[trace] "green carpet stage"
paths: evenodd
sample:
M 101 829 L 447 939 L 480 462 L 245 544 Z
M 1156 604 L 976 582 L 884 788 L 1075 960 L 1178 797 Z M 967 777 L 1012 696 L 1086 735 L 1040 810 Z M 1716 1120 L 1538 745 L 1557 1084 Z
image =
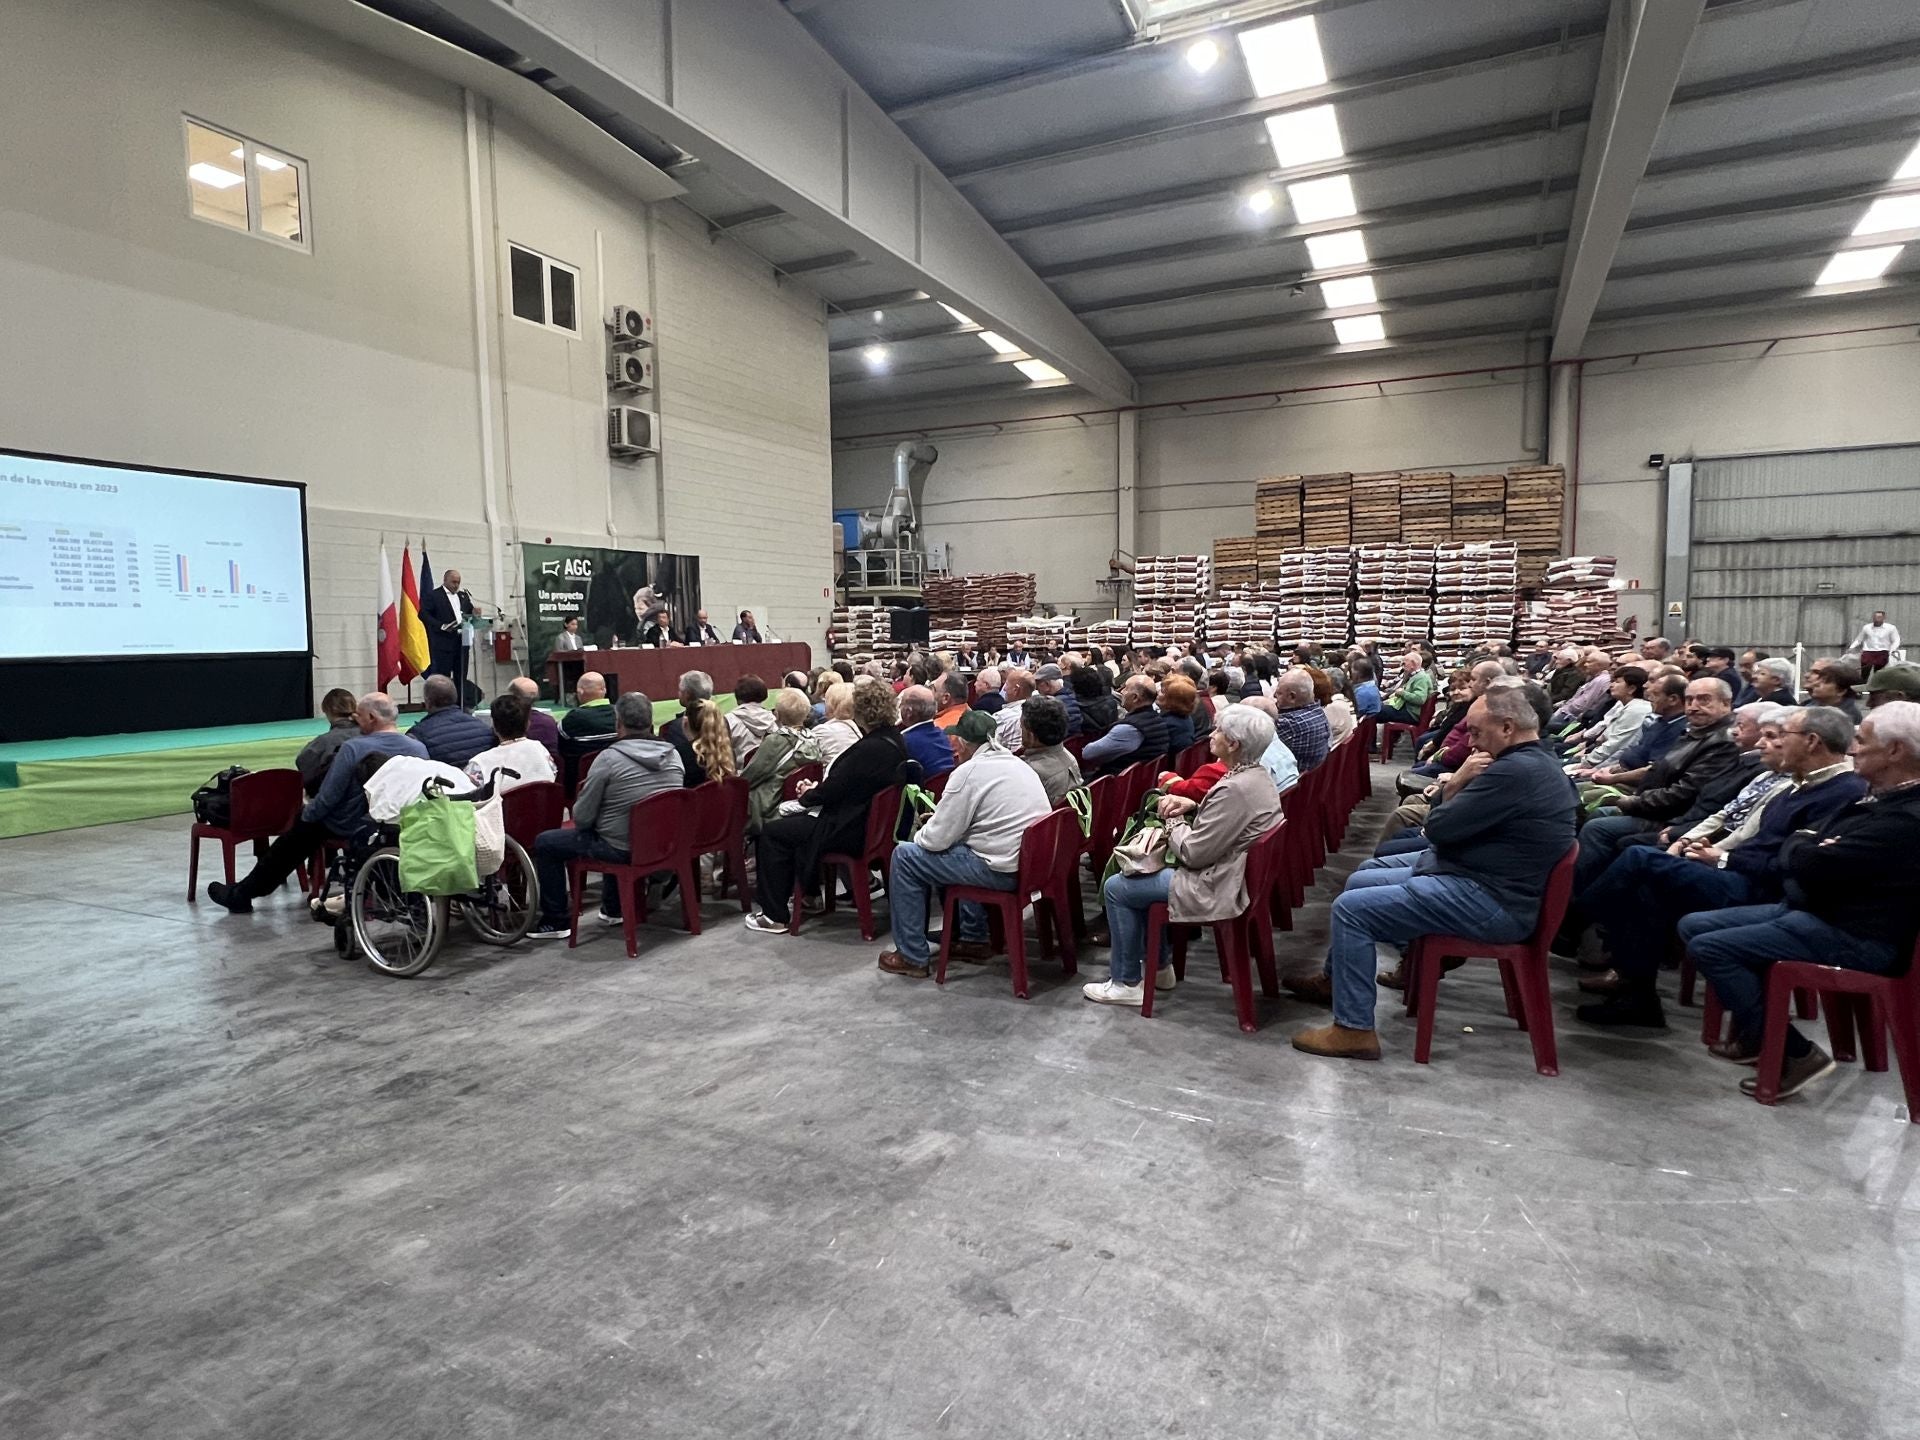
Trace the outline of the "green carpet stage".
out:
M 255 770 L 290 766 L 305 743 L 326 727 L 319 719 L 226 727 L 0 744 L 0 839 L 95 825 L 189 813 L 191 793 L 217 771 L 236 765 Z M 655 704 L 656 724 L 662 724 L 680 710 L 676 701 Z M 419 719 L 418 713 L 401 716 L 402 729 Z M 721 698 L 723 709 L 732 708 L 732 696 Z

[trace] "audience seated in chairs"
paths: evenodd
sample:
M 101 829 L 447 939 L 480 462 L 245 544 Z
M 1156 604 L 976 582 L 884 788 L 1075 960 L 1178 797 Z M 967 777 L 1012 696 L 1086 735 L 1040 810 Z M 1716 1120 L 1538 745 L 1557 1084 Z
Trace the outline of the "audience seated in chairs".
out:
M 733 739 L 725 718 L 713 702 L 713 680 L 708 673 L 696 670 L 683 673 L 678 681 L 678 700 L 683 710 L 663 727 L 660 738 L 679 751 L 683 769 L 683 784 L 688 788 L 737 774 Z
M 476 754 L 466 765 L 466 772 L 478 787 L 498 778 L 497 793 L 504 793 L 522 784 L 556 781 L 557 770 L 545 747 L 527 736 L 529 706 L 519 695 L 510 692 L 496 698 L 490 708 L 491 730 L 496 744 Z
M 930 780 L 953 769 L 956 762 L 953 744 L 945 730 L 935 724 L 936 700 L 932 691 L 923 685 L 912 685 L 900 692 L 898 703 L 902 741 L 909 757 L 920 763 L 923 779 Z M 958 715 L 966 713 L 964 706 L 956 712 L 956 724 Z
M 997 667 L 989 666 L 980 671 L 975 680 L 971 707 L 994 715 L 1004 706 L 1006 700 L 1001 688 L 1003 683 L 1001 671 Z
M 1052 806 L 1036 769 L 1001 743 L 994 718 L 977 711 L 961 717 L 952 735 L 960 760 L 931 816 L 915 837 L 892 851 L 889 891 L 893 947 L 878 956 L 880 970 L 915 980 L 929 977 L 932 965 L 927 925 L 929 903 L 945 885 L 1012 890 L 1017 877 L 1022 840 L 1028 827 L 1046 815 Z M 970 902 L 959 907 L 959 939 L 949 947 L 949 958 L 986 959 L 991 954 L 984 908 Z M 1026 710 L 1043 709 L 1050 726 L 1064 725 L 1064 713 L 1057 701 L 1042 698 L 1028 702 Z
M 252 901 L 269 895 L 329 840 L 356 840 L 372 826 L 365 793 L 358 771 L 362 761 L 373 756 L 409 756 L 428 759 L 427 748 L 411 735 L 397 731 L 398 707 L 384 692 L 361 695 L 354 714 L 359 734 L 340 745 L 318 791 L 303 807 L 296 825 L 269 845 L 249 873 L 231 886 L 216 881 L 207 885 L 207 897 L 234 913 L 251 913 Z
M 579 857 L 621 861 L 630 854 L 629 813 L 635 804 L 653 794 L 684 787 L 684 767 L 679 749 L 654 734 L 652 700 L 640 691 L 628 691 L 612 707 L 616 723 L 615 738 L 598 757 L 582 781 L 572 807 L 572 827 L 545 831 L 537 837 L 534 856 L 542 913 L 528 936 L 538 939 L 560 939 L 570 937 L 568 862 Z M 619 893 L 613 886 L 605 887 L 599 915 L 604 924 L 621 921 Z
M 575 685 L 576 705 L 563 716 L 559 723 L 562 734 L 576 740 L 616 733 L 616 717 L 608 697 L 605 677 L 598 672 L 586 671 L 579 676 Z
M 735 707 L 724 716 L 734 753 L 736 771 L 743 771 L 758 745 L 775 726 L 774 714 L 766 707 L 769 691 L 764 680 L 755 675 L 744 675 L 734 685 Z
M 1594 752 L 1576 761 L 1569 772 L 1578 780 L 1598 786 L 1636 786 L 1645 777 L 1647 770 L 1685 734 L 1689 727 L 1686 705 L 1688 682 L 1682 674 L 1668 673 L 1651 678 L 1644 690 L 1647 709 L 1634 736 L 1626 744 L 1606 757 Z M 1624 667 L 1623 672 L 1638 667 Z
M 1569 698 L 1554 710 L 1550 723 L 1552 731 L 1557 734 L 1573 729 L 1583 729 L 1593 724 L 1602 716 L 1610 702 L 1609 692 L 1611 659 L 1607 652 L 1596 647 L 1583 651 L 1580 668 L 1585 679 Z
M 758 844 L 757 909 L 745 917 L 746 928 L 759 934 L 785 934 L 792 920 L 791 901 L 797 877 L 811 898 L 819 883 L 820 857 L 833 853 L 859 853 L 863 841 L 870 803 L 881 792 L 900 783 L 908 758 L 897 724 L 897 699 L 885 683 L 864 683 L 851 687 L 850 722 L 861 737 L 837 757 L 820 783 L 803 782 L 792 814 L 781 814 L 763 826 Z
M 1143 760 L 1158 760 L 1167 753 L 1167 731 L 1165 718 L 1156 707 L 1157 685 L 1149 676 L 1137 675 L 1128 679 L 1121 689 L 1120 700 L 1123 712 L 1112 728 L 1084 748 L 1080 758 L 1082 764 L 1093 776 L 1115 774 Z
M 411 728 L 409 733 L 425 747 L 428 758 L 462 769 L 474 756 L 494 743 L 493 731 L 489 725 L 460 706 L 454 681 L 444 674 L 426 677 L 423 693 L 426 712 Z
M 1766 1016 L 1766 971 L 1777 960 L 1795 960 L 1884 974 L 1909 964 L 1920 925 L 1920 704 L 1898 700 L 1875 708 L 1860 724 L 1853 754 L 1857 773 L 1871 789 L 1816 828 L 1789 836 L 1778 858 L 1784 897 L 1771 903 L 1698 912 L 1679 921 L 1678 933 L 1696 967 L 1732 1018 L 1731 1037 L 1712 1046 L 1714 1055 L 1744 1066 L 1757 1062 Z M 1834 1070 L 1834 1061 L 1789 1024 L 1779 1094 L 1790 1095 Z M 1758 1077 L 1742 1081 L 1742 1090 L 1752 1095 Z
M 1066 709 L 1056 697 L 1037 696 L 1027 702 L 1022 717 L 1024 731 L 1021 758 L 1040 777 L 1050 807 L 1059 805 L 1070 792 L 1081 787 L 1085 782 L 1076 757 L 1063 746 L 1067 737 L 1068 721 Z
M 1608 765 L 1639 737 L 1641 726 L 1652 713 L 1652 705 L 1645 695 L 1649 676 L 1641 666 L 1623 665 L 1613 670 L 1609 690 L 1612 704 L 1596 723 L 1581 733 L 1568 748 L 1572 758 L 1570 768 L 1585 768 L 1589 773 Z
M 1118 702 L 1112 691 L 1111 675 L 1105 665 L 1091 664 L 1074 669 L 1069 682 L 1078 703 L 1081 720 L 1080 733 L 1094 739 L 1104 737 L 1118 720 L 1120 712 Z
M 1788 660 L 1763 656 L 1752 665 L 1749 681 L 1756 699 L 1762 702 L 1783 705 L 1795 705 L 1793 666 Z
M 1369 658 L 1361 656 L 1348 660 L 1345 670 L 1352 687 L 1351 703 L 1356 717 L 1378 716 L 1383 706 L 1373 664 Z
M 1303 776 L 1323 763 L 1333 742 L 1327 712 L 1315 699 L 1313 677 L 1304 669 L 1296 667 L 1278 678 L 1272 697 L 1275 707 L 1274 721 L 1277 735 L 1286 745 Z
M 1838 709 L 1857 725 L 1862 718 L 1862 710 L 1853 692 L 1861 680 L 1860 670 L 1853 658 L 1843 657 L 1817 661 L 1809 668 L 1807 684 L 1809 698 L 1805 703 L 1810 706 L 1826 706 Z
M 1554 754 L 1540 742 L 1540 708 L 1521 681 L 1506 680 L 1489 688 L 1469 711 L 1474 751 L 1446 780 L 1425 825 L 1429 847 L 1415 854 L 1370 859 L 1354 872 L 1332 910 L 1327 971 L 1322 977 L 1285 982 L 1297 996 L 1333 1005 L 1333 1024 L 1303 1031 L 1292 1038 L 1295 1048 L 1327 1057 L 1377 1059 L 1381 1051 L 1374 1025 L 1378 941 L 1403 946 L 1424 933 L 1459 934 L 1498 943 L 1518 943 L 1534 929 L 1549 875 L 1575 839 L 1575 795 Z
M 1001 746 L 1017 754 L 1021 743 L 1020 713 L 1026 702 L 1035 692 L 1035 678 L 1032 672 L 1024 668 L 1014 667 L 1004 671 L 1003 686 L 1004 703 L 994 714 Z
M 955 670 L 949 670 L 939 678 L 933 687 L 939 705 L 933 723 L 943 733 L 956 723 L 961 715 L 970 707 L 970 684 L 966 677 Z
M 1163 992 L 1174 987 L 1170 934 L 1162 933 L 1161 953 L 1153 959 L 1153 977 L 1146 974 L 1145 937 L 1147 912 L 1156 902 L 1168 905 L 1169 924 L 1208 924 L 1241 915 L 1250 903 L 1245 881 L 1247 851 L 1280 818 L 1279 798 L 1260 758 L 1274 742 L 1273 720 L 1248 703 L 1223 709 L 1210 743 L 1211 753 L 1227 771 L 1198 801 L 1173 794 L 1161 800 L 1158 812 L 1165 823 L 1168 865 L 1147 875 L 1113 874 L 1101 887 L 1112 941 L 1109 979 L 1084 985 L 1084 997 L 1096 1003 L 1139 1006 L 1148 982 Z
M 815 733 L 806 727 L 811 708 L 804 690 L 786 687 L 771 697 L 775 726 L 760 743 L 742 774 L 749 788 L 748 834 L 756 836 L 777 811 L 786 777 L 802 765 L 821 762 Z
M 355 718 L 359 701 L 352 691 L 342 688 L 328 690 L 321 703 L 321 713 L 329 722 L 329 729 L 308 742 L 296 757 L 295 766 L 301 777 L 304 793 L 309 798 L 317 793 L 337 752 L 346 742 L 362 733 Z
M 1759 749 L 1765 769 L 1721 810 L 1683 831 L 1669 846 L 1643 845 L 1625 848 L 1590 888 L 1583 904 L 1605 935 L 1613 968 L 1581 980 L 1580 989 L 1609 998 L 1579 1007 L 1579 1018 L 1592 1024 L 1661 1027 L 1666 1022 L 1655 982 L 1679 918 L 1700 911 L 1777 901 L 1783 894 L 1782 848 L 1792 834 L 1822 827 L 1832 815 L 1866 793 L 1867 785 L 1848 758 L 1855 727 L 1835 710 L 1774 708 L 1763 722 Z
M 836 681 L 824 691 L 825 715 L 813 728 L 813 735 L 821 755 L 821 763 L 829 772 L 840 756 L 857 744 L 862 733 L 854 718 L 855 686 L 850 682 Z

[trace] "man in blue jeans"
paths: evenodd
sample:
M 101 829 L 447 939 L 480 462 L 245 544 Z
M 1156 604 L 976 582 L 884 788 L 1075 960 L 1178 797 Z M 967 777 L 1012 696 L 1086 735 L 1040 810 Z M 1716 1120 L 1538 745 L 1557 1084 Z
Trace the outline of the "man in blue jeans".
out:
M 1817 829 L 1798 831 L 1781 849 L 1784 901 L 1692 914 L 1679 921 L 1678 932 L 1697 968 L 1732 1017 L 1732 1037 L 1709 1047 L 1715 1056 L 1744 1066 L 1757 1063 L 1766 1022 L 1766 971 L 1778 960 L 1808 961 L 1874 973 L 1889 973 L 1909 963 L 1920 926 L 1920 704 L 1898 700 L 1869 711 L 1858 730 L 1854 748 L 1855 770 L 1872 788 Z M 1833 1071 L 1835 1062 L 1789 1023 L 1778 1094 L 1787 1097 Z M 1757 1076 L 1741 1082 L 1744 1093 L 1755 1094 Z
M 879 955 L 878 969 L 907 978 L 924 979 L 932 973 L 927 924 L 929 901 L 948 884 L 1011 891 L 1017 883 L 1020 848 L 1027 829 L 1051 810 L 1038 772 L 1000 743 L 993 715 L 970 708 L 950 730 L 959 760 L 935 809 L 915 839 L 898 845 L 891 858 L 888 884 L 893 947 Z M 949 955 L 984 960 L 989 954 L 984 908 L 971 903 L 959 907 L 959 940 L 949 946 Z
M 1354 872 L 1332 910 L 1327 972 L 1319 987 L 1294 986 L 1301 998 L 1331 997 L 1335 1022 L 1295 1034 L 1294 1048 L 1332 1058 L 1379 1059 L 1380 1050 L 1374 1026 L 1378 941 L 1401 946 L 1425 934 L 1459 934 L 1504 944 L 1524 939 L 1534 928 L 1549 874 L 1574 841 L 1575 794 L 1556 757 L 1539 740 L 1539 711 L 1518 679 L 1492 684 L 1467 714 L 1474 752 L 1445 782 L 1425 827 L 1430 849 L 1370 860 Z

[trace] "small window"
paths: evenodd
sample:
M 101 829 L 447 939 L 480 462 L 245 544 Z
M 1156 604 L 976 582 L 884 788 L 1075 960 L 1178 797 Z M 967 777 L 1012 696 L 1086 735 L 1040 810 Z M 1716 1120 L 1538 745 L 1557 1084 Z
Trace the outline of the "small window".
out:
M 579 272 L 574 268 L 516 244 L 509 244 L 509 268 L 512 313 L 527 322 L 574 336 L 578 336 L 577 299 Z
M 191 119 L 185 119 L 187 174 L 191 215 L 198 219 L 304 250 L 311 250 L 308 219 L 307 168 L 305 161 Z

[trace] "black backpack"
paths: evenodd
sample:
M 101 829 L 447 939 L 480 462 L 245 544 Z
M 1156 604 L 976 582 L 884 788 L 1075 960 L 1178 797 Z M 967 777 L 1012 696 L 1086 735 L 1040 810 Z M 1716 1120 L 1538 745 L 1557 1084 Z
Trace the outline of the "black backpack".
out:
M 194 816 L 199 823 L 225 827 L 231 822 L 231 785 L 236 778 L 250 773 L 245 767 L 233 766 L 218 772 L 193 792 L 191 799 Z

